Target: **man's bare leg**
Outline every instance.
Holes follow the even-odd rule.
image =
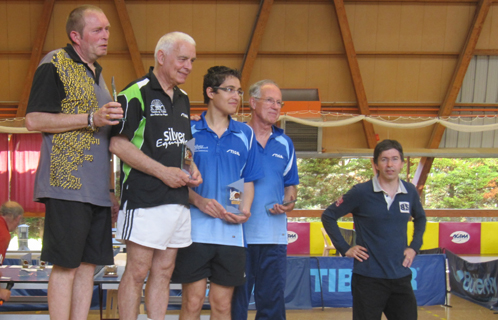
[[[70,318],[72,294],[73,288],[73,283],[77,268],[66,268],[54,265],[51,272],[49,280],[47,296],[49,307],[49,312],[51,320],[66,320]]]
[[[176,256],[178,249],[176,248],[168,248],[165,250],[154,250],[151,269],[149,275],[145,291],[145,301],[148,318],[155,320],[163,320],[165,317],[169,299],[169,294],[170,280],[174,269]]]
[[[140,303],[142,290],[145,278],[151,266],[154,249],[139,245],[130,241],[126,241],[127,253],[127,261],[124,273],[118,289],[118,305],[120,317],[121,320],[136,320],[138,316],[138,310]]]
[[[76,270],[73,282],[72,296],[71,309],[71,320],[87,320],[93,293],[94,282],[93,279],[94,278],[95,264],[82,263]]]
[[[182,284],[182,305],[179,320],[199,320],[203,304],[205,298],[206,290],[207,279],[203,279],[196,282],[190,283],[186,283]]]
[[[211,307],[211,320],[231,320],[231,304],[234,287],[230,287],[214,284],[216,283],[210,283],[209,299]]]

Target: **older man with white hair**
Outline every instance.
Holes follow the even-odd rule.
[[[192,65],[196,58],[195,42],[189,35],[179,32],[165,34],[158,42],[155,52],[155,66],[143,77],[131,83],[119,94],[118,99],[125,111],[125,121],[113,129],[110,150],[122,159],[121,174],[121,207],[119,212],[116,238],[125,242],[127,247],[127,264],[118,291],[118,304],[121,320],[136,319],[144,280],[148,273],[148,279],[145,294],[147,314],[149,319],[164,319],[168,303],[170,278],[174,268],[178,248],[189,246],[192,242],[190,233],[191,229],[188,187],[198,186],[203,180],[194,163],[190,168],[190,175],[181,170],[183,146],[192,137],[190,123],[190,106],[187,94],[176,86],[184,83],[192,69]]]

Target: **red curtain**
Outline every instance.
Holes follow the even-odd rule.
[[[45,212],[45,205],[33,201],[33,194],[35,175],[38,164],[42,139],[41,134],[12,134],[11,141],[13,150],[12,155],[12,162],[11,193],[11,200],[19,202],[23,207],[26,212]]]
[[[0,133],[0,204],[8,200],[9,181],[8,162],[8,133]]]

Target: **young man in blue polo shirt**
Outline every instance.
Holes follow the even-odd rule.
[[[183,297],[180,319],[199,319],[206,291],[207,279],[210,280],[209,300],[213,319],[230,319],[231,300],[234,287],[243,284],[245,280],[244,268],[245,262],[244,235],[242,225],[251,215],[250,210],[254,194],[253,181],[263,177],[263,173],[256,146],[256,141],[253,131],[248,125],[232,120],[230,116],[236,112],[243,95],[240,84],[240,72],[226,67],[219,66],[210,68],[204,78],[203,90],[205,102],[208,106],[208,111],[203,113],[199,121],[193,121],[191,128],[195,143],[194,161],[203,177],[203,184],[190,190],[189,197],[191,208],[192,246],[179,249],[172,281],[182,283]],[[229,196],[229,185],[244,178],[242,198],[241,214],[227,213],[227,203]]]
[[[334,245],[343,256],[354,258],[352,282],[353,308],[353,320],[380,320],[383,312],[390,320],[417,320],[417,302],[411,284],[412,275],[410,267],[422,244],[422,238],[425,230],[426,218],[415,186],[400,179],[399,175],[404,163],[402,146],[396,140],[385,140],[376,145],[374,152],[374,165],[378,174],[370,181],[356,185],[337,201],[326,209],[322,216],[322,222]],[[349,213],[353,214],[357,237],[355,246],[350,247],[339,231],[337,219]],[[407,224],[412,219],[414,223],[413,241],[407,246]]]
[[[248,245],[246,251],[246,270],[247,280],[245,284],[235,289],[232,306],[232,319],[247,319],[247,314],[250,296],[254,286],[254,297],[257,311],[255,319],[267,319],[278,320],[286,318],[284,293],[286,280],[287,256],[287,218],[285,213],[291,211],[294,207],[292,200],[296,199],[299,180],[294,147],[291,139],[282,132],[284,131],[274,125],[278,120],[283,103],[281,91],[274,81],[268,80],[262,80],[252,85],[249,91],[252,116],[248,124],[255,132],[259,152],[262,158],[262,166],[265,174],[264,178],[255,181],[255,196],[251,209],[252,216],[244,225],[245,234]]]

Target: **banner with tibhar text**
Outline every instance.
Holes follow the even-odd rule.
[[[353,263],[353,259],[344,257],[317,257],[315,258],[310,258],[310,273],[312,304],[313,307],[321,307],[323,298],[323,306],[328,307],[352,307],[351,282]],[[445,258],[443,254],[429,255],[418,255],[415,259],[411,267],[412,273],[412,285],[419,306],[444,304],[446,291],[445,280]]]
[[[498,294],[497,290],[498,268],[498,260],[481,263],[471,263],[459,257],[446,249],[446,255],[448,260],[449,270],[449,276],[451,292],[456,295],[491,309],[498,310]]]

